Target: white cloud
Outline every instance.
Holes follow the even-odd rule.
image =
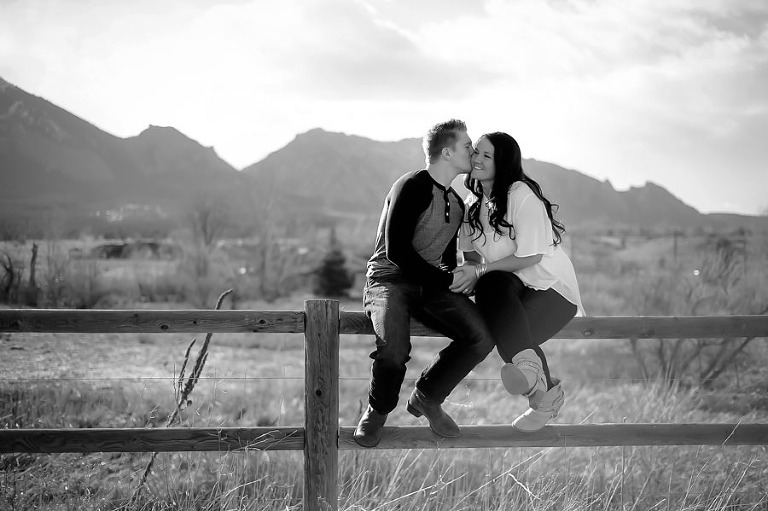
[[[766,206],[753,190],[768,187],[759,171],[768,159],[765,141],[768,111],[768,5],[762,0],[645,0],[618,2],[604,0],[430,1],[372,0],[232,0],[214,3],[204,0],[133,0],[7,0],[0,4],[0,76],[69,110],[119,136],[135,135],[149,124],[172,125],[206,145],[215,145],[220,155],[241,168],[287,143],[295,134],[317,126],[382,139],[411,138],[436,121],[453,116],[467,119],[472,134],[501,129],[514,133],[526,155],[576,168],[624,187],[652,179],[701,209],[716,209],[729,185],[717,185],[725,166],[752,184],[748,190],[729,190],[729,201],[752,213]]]
[[[623,187],[651,180],[672,188],[673,192],[705,210],[721,209],[719,180],[725,169],[748,177],[753,185],[768,187],[768,173],[761,173],[768,151],[757,140],[766,139],[768,99],[763,89],[768,73],[766,38],[768,9],[755,2],[749,16],[734,16],[732,3],[725,7],[716,3],[651,1],[639,2],[491,2],[487,19],[463,20],[473,41],[469,48],[457,40],[442,52],[475,51],[475,69],[502,69],[507,81],[503,84],[478,84],[472,102],[478,107],[472,123],[516,132],[527,155],[575,167]],[[741,197],[740,211],[755,211],[756,194],[734,190],[729,192]],[[437,33],[424,32],[424,41],[435,41]],[[742,22],[725,23],[733,16]],[[749,28],[738,29],[749,20]]]

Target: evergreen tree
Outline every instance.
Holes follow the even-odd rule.
[[[336,237],[335,228],[331,228],[330,247],[321,264],[315,271],[316,278],[315,283],[314,293],[319,296],[332,297],[341,297],[346,296],[353,283],[353,277],[345,266],[346,258]]]

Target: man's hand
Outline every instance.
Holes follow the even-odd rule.
[[[450,291],[468,296],[473,292],[477,280],[475,268],[476,264],[468,262],[453,270],[453,281],[449,289]]]

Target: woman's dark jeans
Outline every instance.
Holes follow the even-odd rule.
[[[373,359],[369,398],[369,403],[378,413],[387,414],[395,408],[404,378],[411,348],[410,323],[411,316],[450,339],[450,344],[440,351],[424,370],[416,383],[416,387],[429,399],[441,403],[471,370],[487,356],[494,347],[493,339],[476,305],[468,297],[446,290],[425,290],[422,286],[404,279],[369,279],[364,290],[364,310],[373,323],[376,339],[376,350],[369,355]]]
[[[517,275],[510,272],[492,271],[481,277],[475,288],[475,299],[482,315],[485,319],[493,337],[499,354],[505,362],[511,362],[514,355],[526,349],[532,349],[541,357],[548,384],[552,386],[548,365],[543,352],[539,346],[558,332],[575,316],[578,308],[553,289],[538,290],[525,286]]]

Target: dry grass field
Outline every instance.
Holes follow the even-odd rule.
[[[343,451],[340,456],[340,509],[349,510],[647,510],[763,510],[768,508],[768,458],[765,447],[605,447],[599,448],[477,449],[410,451]],[[163,427],[174,408],[174,384],[191,336],[175,334],[5,334],[0,334],[0,427]],[[764,368],[768,347],[764,339],[757,339],[734,359],[728,371],[708,386],[696,380],[696,363],[672,380],[645,376],[628,341],[551,340],[545,346],[554,372],[565,380],[566,403],[555,423],[654,422],[768,422],[768,376]],[[303,336],[293,334],[215,334],[203,376],[182,416],[182,426],[297,426],[303,423]],[[160,453],[135,510],[300,510],[303,464],[300,453],[251,451],[234,453]],[[623,244],[602,239],[576,244],[574,258],[589,315],[680,314],[684,309],[656,312],[665,303],[676,300],[680,289],[704,294],[694,277],[708,253],[701,240],[681,242],[673,262],[670,240],[627,240]],[[138,483],[150,454],[1,455],[0,461],[0,510],[123,509]],[[451,395],[445,408],[462,424],[506,424],[526,408],[524,398],[507,396],[497,379],[501,361],[494,352]],[[342,425],[354,425],[366,398],[372,336],[344,335],[341,341],[340,417]],[[766,302],[764,239],[751,239],[745,276],[729,288],[729,297],[708,298],[699,313],[754,314],[747,307]],[[401,402],[408,396],[414,379],[445,339],[416,338]],[[311,295],[299,293],[273,301],[240,301],[240,309],[298,310]],[[391,425],[426,425],[400,407],[388,418]],[[144,271],[142,261],[129,261],[104,273],[111,275]],[[134,302],[129,307],[184,308],[186,303]],[[361,310],[358,300],[342,301],[342,310]]]

